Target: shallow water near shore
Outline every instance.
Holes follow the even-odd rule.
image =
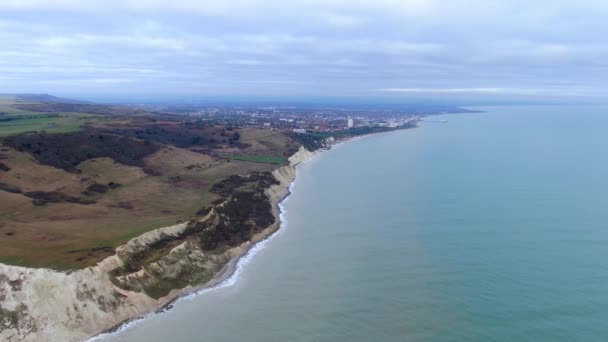
[[[105,341],[402,341],[569,341],[574,340],[603,341],[608,334],[608,209],[608,178],[608,108],[589,107],[489,107],[486,113],[442,116],[448,123],[424,122],[420,128],[365,137],[342,144],[300,166],[291,197],[283,204],[285,225],[269,242],[262,245],[227,286],[181,300],[169,312],[153,315],[123,331],[104,337]]]

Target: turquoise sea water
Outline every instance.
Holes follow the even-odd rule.
[[[107,339],[111,341],[527,341],[606,341],[608,332],[608,108],[582,107],[486,107],[487,113],[443,116],[449,123],[423,123],[421,128],[367,137],[345,143],[301,166],[292,196],[284,203],[286,226],[254,256],[240,272],[233,285],[181,301],[171,311],[150,317]]]

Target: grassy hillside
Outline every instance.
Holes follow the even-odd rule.
[[[26,266],[71,269],[89,266],[114,253],[114,248],[134,237],[152,229],[194,218],[221,196],[211,190],[214,185],[231,176],[270,171],[286,161],[286,156],[296,151],[300,144],[284,133],[253,129],[228,128],[153,115],[107,114],[28,111],[21,106],[15,107],[15,98],[0,98],[0,119],[9,118],[0,122],[0,262]],[[110,113],[118,109],[96,106],[93,111]],[[51,108],[44,104],[32,104],[31,109]]]

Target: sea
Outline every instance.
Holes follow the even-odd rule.
[[[103,341],[604,341],[608,340],[608,108],[585,106],[506,106],[472,108],[484,112],[427,117],[417,128],[363,137],[343,143],[299,166],[291,195],[281,204],[283,223],[280,231],[242,260],[235,275],[222,285],[181,299],[169,310],[135,321],[114,333],[101,336]]]

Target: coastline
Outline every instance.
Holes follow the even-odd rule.
[[[141,292],[135,292],[121,289],[112,284],[109,273],[122,266],[124,257],[159,240],[164,236],[178,234],[186,229],[186,224],[160,228],[141,235],[116,249],[116,254],[103,260],[95,266],[71,272],[61,272],[45,269],[32,269],[0,264],[0,274],[5,278],[0,280],[0,293],[8,299],[8,308],[14,310],[26,307],[26,311],[4,311],[0,308],[0,314],[16,312],[19,316],[19,325],[0,331],[0,338],[8,340],[45,341],[63,340],[68,341],[97,341],[125,330],[152,315],[169,311],[176,303],[214,290],[233,285],[237,280],[241,270],[286,224],[282,205],[291,195],[297,176],[298,166],[346,142],[382,133],[391,133],[398,129],[327,141],[325,147],[311,152],[303,147],[289,158],[289,163],[271,172],[280,183],[265,189],[271,204],[272,212],[276,219],[274,223],[256,234],[249,240],[224,252],[230,258],[210,279],[200,286],[190,285],[172,289],[165,297],[153,298]],[[183,252],[182,244],[172,250],[170,254]],[[16,280],[19,288],[11,286]],[[46,298],[42,302],[35,298]]]
[[[240,254],[232,258],[208,283],[192,289],[181,294],[162,306],[154,310],[143,315],[126,320],[107,330],[86,339],[87,342],[97,341],[101,341],[112,335],[117,334],[130,328],[142,321],[154,315],[168,312],[178,303],[213,291],[234,285],[238,279],[240,272],[256,254],[279,233],[286,228],[287,222],[284,217],[285,212],[283,208],[283,204],[291,195],[297,179],[297,170],[300,165],[310,161],[314,158],[337,147],[349,142],[381,134],[391,133],[405,129],[396,129],[391,131],[377,132],[335,140],[330,146],[322,149],[311,152],[309,157],[292,165],[294,169],[294,176],[287,187],[287,192],[275,203],[273,203],[273,210],[278,213],[277,218],[276,227],[269,227],[259,234],[264,235],[260,238],[256,239],[257,235],[252,240],[248,242],[249,246]],[[417,128],[420,126],[417,125],[406,129]]]
[[[307,162],[324,152],[328,151],[341,143],[351,139],[345,139],[328,148],[326,148],[312,152],[308,158],[291,165],[294,169],[294,177],[288,184],[286,193],[277,200],[273,205],[273,212],[276,211],[277,215],[277,222],[256,235],[252,240],[246,243],[248,245],[242,253],[231,258],[225,266],[207,283],[198,287],[185,291],[167,303],[156,309],[139,316],[121,322],[109,329],[89,337],[84,340],[88,342],[97,341],[101,341],[110,336],[126,330],[140,322],[154,315],[168,312],[177,304],[182,301],[190,299],[209,292],[231,286],[235,284],[241,271],[255,255],[281,231],[285,230],[287,222],[284,218],[283,204],[291,195],[297,179],[297,172],[298,166]]]
[[[14,307],[32,306],[32,301],[39,305],[37,298],[45,298],[46,305],[36,311],[36,317],[27,317],[25,330],[20,318],[18,330],[11,328],[0,329],[0,339],[11,341],[57,341],[91,341],[100,340],[107,336],[121,331],[151,315],[168,311],[179,301],[210,291],[234,284],[244,261],[263,244],[273,237],[283,224],[281,203],[289,197],[294,182],[297,165],[307,161],[321,152],[309,152],[303,148],[290,158],[290,163],[277,169],[273,173],[279,184],[271,186],[265,190],[271,203],[272,212],[276,219],[274,223],[254,235],[250,240],[230,249],[226,253],[231,256],[226,263],[210,280],[199,286],[190,285],[172,290],[168,295],[155,300],[142,293],[131,293],[118,288],[109,281],[109,273],[123,264],[119,256],[125,251],[147,246],[163,236],[177,234],[186,229],[186,224],[158,228],[143,234],[118,247],[115,254],[101,261],[95,266],[71,272],[65,272],[42,268],[38,269],[0,264],[0,297],[5,307],[0,306],[0,319],[21,311],[6,311],[6,307]],[[70,306],[74,303],[82,304],[79,292],[74,296],[58,296],[57,290],[64,282],[66,286],[61,291],[75,292],[68,289],[74,286],[78,289],[83,282],[86,289],[87,285],[97,285],[121,296],[132,295],[129,299],[132,303],[126,303],[120,313],[108,319],[115,321],[111,326],[87,334],[81,326],[68,326],[57,321],[54,315],[58,311],[48,308],[57,304]],[[94,303],[86,303],[82,306],[103,303],[105,297],[92,298]],[[40,323],[45,327],[41,331],[37,329]],[[88,314],[94,317],[96,313],[89,310]],[[93,326],[104,324],[98,320]],[[48,288],[40,289],[41,284]],[[117,321],[122,315],[126,317]],[[94,292],[96,288],[88,288]],[[125,314],[124,309],[130,313]]]

